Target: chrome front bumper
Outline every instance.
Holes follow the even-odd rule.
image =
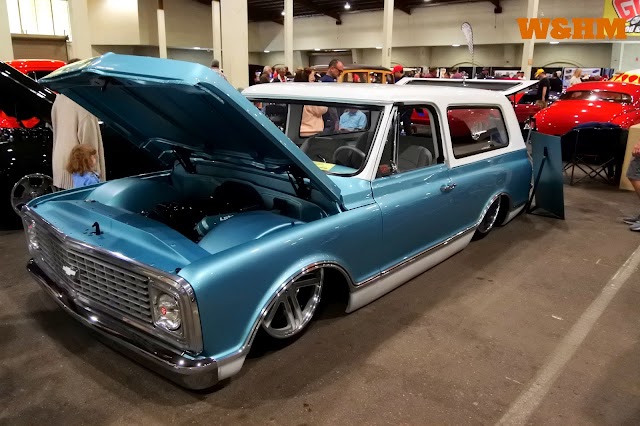
[[[189,389],[207,389],[218,382],[218,365],[214,359],[203,357],[192,357],[177,354],[138,333],[131,330],[121,323],[106,315],[76,303],[31,259],[27,265],[27,269],[35,279],[60,306],[72,316],[91,329],[97,332],[105,343],[176,383]]]

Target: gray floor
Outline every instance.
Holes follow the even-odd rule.
[[[140,424],[189,423],[218,424],[495,424],[507,413],[521,394],[532,389],[541,402],[535,408],[527,397],[531,424],[640,424],[640,271],[635,270],[613,299],[573,354],[562,362],[545,390],[536,385],[536,376],[559,364],[557,355],[564,338],[640,243],[640,234],[630,232],[617,218],[640,207],[634,195],[587,183],[574,188],[566,187],[567,221],[524,215],[380,300],[350,315],[324,315],[295,344],[250,358],[239,375],[210,392],[188,393],[96,342],[90,334],[53,305],[24,271],[27,254],[21,232],[0,233],[0,424],[100,424],[129,423]]]

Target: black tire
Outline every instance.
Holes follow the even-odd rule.
[[[472,240],[476,241],[485,238],[491,231],[495,225],[500,214],[500,210],[502,197],[499,197],[495,200],[494,200],[487,210],[486,210],[482,219],[477,227]]]

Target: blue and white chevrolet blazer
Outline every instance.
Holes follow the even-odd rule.
[[[129,355],[187,388],[202,389],[239,372],[256,335],[287,340],[303,332],[313,319],[323,295],[336,289],[348,293],[347,312],[355,311],[463,249],[472,239],[485,237],[494,226],[508,223],[525,207],[530,189],[532,168],[511,103],[504,95],[482,90],[412,86],[293,83],[252,86],[241,94],[216,73],[200,64],[110,54],[63,67],[40,82],[76,101],[140,148],[173,164],[169,170],[46,195],[30,202],[21,210],[31,257],[27,269],[64,310]]]

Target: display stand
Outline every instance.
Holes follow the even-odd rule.
[[[527,139],[531,139],[533,163],[533,167],[535,178],[532,192],[525,209],[527,213],[539,215],[561,219],[565,219],[564,208],[563,179],[563,171],[561,153],[561,143],[559,137],[547,135],[531,131]],[[533,203],[535,199],[535,206]]]

